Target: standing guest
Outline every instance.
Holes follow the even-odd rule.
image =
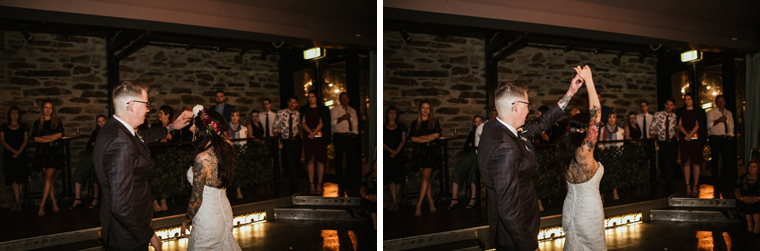
[[[246,136],[250,139],[256,138],[260,138],[264,137],[264,133],[265,128],[259,120],[259,114],[258,110],[253,109],[255,110],[252,110],[250,115],[251,115],[250,119],[248,120],[246,124],[247,130],[248,135]]]
[[[703,143],[706,119],[705,113],[701,108],[694,105],[693,95],[690,93],[684,94],[684,107],[680,108],[676,111],[678,122],[678,127],[680,132],[679,145],[681,159],[681,163],[684,163],[683,170],[686,186],[686,196],[699,195],[698,184],[703,156]],[[693,186],[690,186],[690,177],[691,171],[693,171],[694,181]]]
[[[174,111],[170,106],[166,105],[162,105],[159,109],[158,113],[159,121],[150,125],[151,128],[156,127],[167,127],[172,122]],[[176,130],[167,134],[166,138],[160,139],[157,141],[161,143],[174,142],[179,141],[181,137],[181,130]]]
[[[322,194],[323,190],[322,184],[324,173],[324,165],[327,159],[327,146],[324,140],[322,129],[324,125],[320,114],[322,102],[317,102],[316,92],[312,90],[308,92],[308,107],[304,110],[302,126],[305,137],[303,142],[310,186],[310,192],[313,194]],[[315,188],[314,181],[314,173],[316,164],[317,183]]]
[[[477,148],[479,144],[483,130],[484,124],[489,121],[499,116],[498,112],[495,107],[491,107],[491,114],[488,120],[476,127],[474,138],[474,143],[475,151],[477,154]]]
[[[625,139],[639,139],[643,136],[642,132],[641,127],[637,122],[638,118],[635,112],[630,112],[628,115],[628,120],[625,122],[624,127],[624,131]]]
[[[130,81],[123,81],[112,90],[114,114],[102,128],[96,140],[93,155],[93,160],[97,177],[102,190],[102,203],[100,209],[100,222],[102,226],[101,235],[104,241],[104,249],[109,250],[145,250],[149,243],[157,250],[161,251],[161,242],[151,226],[152,212],[150,203],[152,196],[148,178],[155,165],[150,157],[150,150],[144,143],[165,137],[172,129],[185,127],[191,117],[190,111],[185,111],[171,124],[167,127],[157,127],[141,130],[137,135],[134,129],[143,123],[146,114],[149,110],[148,89],[146,85]]]
[[[243,139],[247,138],[248,134],[248,128],[240,123],[240,114],[238,110],[234,110],[231,114],[229,125],[230,129],[229,131],[230,139]],[[244,141],[233,141],[233,145],[240,146],[244,145],[248,142]]]
[[[422,213],[421,208],[425,197],[428,198],[430,212],[437,212],[432,195],[430,183],[430,177],[434,169],[441,169],[441,153],[436,140],[440,137],[441,130],[440,123],[434,115],[430,103],[426,101],[422,101],[419,106],[417,119],[412,122],[410,126],[410,133],[411,141],[414,145],[412,157],[412,167],[420,169],[421,188],[420,186],[419,198],[416,207],[415,215],[419,217]]]
[[[26,151],[26,147],[28,143],[30,129],[26,124],[20,123],[21,117],[20,111],[18,107],[14,106],[9,108],[6,114],[7,123],[0,127],[0,142],[4,148],[3,157],[4,177],[7,184],[11,184],[16,204],[11,209],[11,211],[21,211],[22,207],[20,197],[23,190],[23,185],[27,182],[29,175],[27,168]]]
[[[668,194],[673,195],[674,170],[676,163],[676,159],[678,152],[678,143],[676,139],[677,127],[677,117],[673,110],[674,108],[674,99],[667,99],[664,104],[664,110],[655,113],[651,124],[649,130],[652,134],[653,138],[657,139],[659,146],[658,158],[661,174],[665,176],[666,182],[666,190]]]
[[[737,208],[745,215],[748,225],[748,230],[756,234],[760,234],[760,182],[758,182],[758,165],[760,165],[759,161],[750,161],[747,166],[747,172],[738,179],[736,183],[735,195],[737,199]]]
[[[650,138],[653,133],[648,129],[651,127],[651,123],[653,120],[653,115],[648,112],[648,105],[647,101],[642,100],[640,103],[640,111],[641,113],[636,116],[636,122],[639,128],[641,128],[642,132],[641,137],[639,138],[643,139]]]
[[[63,137],[63,133],[64,129],[61,121],[57,116],[52,103],[49,101],[44,101],[41,108],[40,119],[35,121],[33,125],[32,137],[37,146],[35,152],[34,161],[35,169],[42,169],[44,176],[44,184],[42,192],[42,197],[39,209],[38,215],[42,217],[45,213],[45,204],[48,198],[51,200],[53,207],[53,212],[59,212],[59,208],[56,201],[53,180],[56,170],[62,168],[63,159],[62,152],[62,143],[58,140]]]
[[[302,141],[300,135],[299,137],[301,127],[300,114],[297,108],[299,104],[297,97],[293,96],[288,99],[288,108],[279,110],[275,119],[274,126],[274,131],[280,135],[283,146],[281,152],[283,166],[290,177],[290,190],[294,194],[298,192],[298,177],[301,153],[301,149]]]
[[[384,179],[388,182],[389,189],[391,193],[392,202],[391,211],[398,211],[398,194],[406,176],[406,170],[404,167],[404,160],[403,149],[406,139],[407,128],[402,124],[397,122],[398,114],[395,106],[391,106],[386,109],[385,116],[385,125],[383,129],[384,169],[387,179]]]
[[[570,127],[569,122],[572,118],[574,116],[579,113],[580,113],[580,110],[577,108],[573,108],[569,111],[568,116],[568,122],[565,128],[566,130],[566,132],[570,132]]]
[[[487,201],[487,217],[497,250],[537,250],[540,218],[537,197],[532,179],[538,170],[539,164],[535,157],[535,149],[526,138],[547,129],[564,114],[563,110],[582,84],[576,75],[564,97],[545,114],[538,119],[525,121],[529,108],[527,89],[525,86],[507,83],[496,88],[494,96],[498,117],[484,124],[483,133],[478,146],[478,162],[480,174],[486,189]],[[516,129],[522,127],[523,135],[518,134]]]
[[[361,165],[355,160],[359,158],[360,152],[357,151],[356,142],[356,138],[358,134],[358,118],[355,109],[349,106],[349,97],[346,92],[342,92],[339,96],[340,105],[331,109],[331,123],[333,136],[334,152],[335,156],[334,161],[335,172],[339,183],[347,183],[346,176],[351,177],[353,173],[361,174]],[[343,156],[346,156],[346,161],[344,162]],[[356,182],[358,180],[350,182]]]
[[[259,121],[264,129],[264,133],[263,137],[269,137],[274,136],[274,132],[273,128],[276,115],[275,113],[271,111],[271,102],[269,98],[265,98],[262,102],[263,109],[259,117]]]
[[[106,117],[102,115],[98,115],[96,118],[96,126],[91,135],[86,145],[86,152],[88,153],[76,170],[73,175],[75,198],[73,203],[70,209],[74,209],[82,203],[81,198],[81,194],[82,184],[86,185],[92,182],[93,188],[93,200],[88,208],[96,208],[99,204],[99,195],[100,191],[94,171],[94,165],[92,161],[92,154],[97,136],[103,126],[107,121]]]
[[[612,110],[608,115],[608,123],[602,127],[600,132],[599,141],[610,141],[623,140],[624,136],[623,129],[619,128],[616,123],[617,123],[616,113]],[[624,143],[608,143],[606,144],[598,144],[599,149],[605,149],[610,148],[618,150]],[[613,187],[613,200],[618,200],[619,198],[617,189]],[[613,172],[613,166],[616,166],[616,163],[612,165],[609,165],[608,169],[611,175]],[[617,149],[612,147],[618,147]]]
[[[736,144],[734,140],[734,121],[732,112],[725,108],[726,101],[723,95],[719,95],[715,97],[715,103],[716,107],[707,113],[707,126],[709,137],[709,141],[711,152],[710,168],[712,175],[716,180],[716,185],[719,189],[723,185],[730,185],[729,181],[735,178],[737,173],[736,152]],[[723,164],[722,171],[719,167],[720,160]]]
[[[232,105],[226,104],[226,99],[225,95],[223,91],[220,90],[215,93],[215,101],[216,105],[212,106],[212,110],[213,110],[222,115],[229,124],[229,120],[230,122],[232,111],[236,110],[236,106]]]
[[[360,194],[362,198],[362,207],[370,211],[371,216],[373,220],[374,228],[377,231],[377,160],[375,160],[372,167],[371,171],[363,177],[362,182],[360,189]]]
[[[452,201],[447,209],[451,209],[459,204],[458,197],[459,185],[464,184],[464,180],[468,180],[471,188],[471,196],[466,208],[472,208],[477,204],[476,189],[480,180],[477,171],[477,156],[475,152],[476,148],[474,144],[475,135],[475,131],[483,122],[483,118],[478,115],[474,115],[472,122],[472,129],[464,145],[463,152],[465,153],[465,157],[461,160],[452,173],[451,180],[452,178]]]

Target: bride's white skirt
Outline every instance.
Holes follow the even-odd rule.
[[[222,189],[206,186],[204,188],[202,204],[192,223],[192,230],[189,239],[188,250],[242,250],[235,240],[232,234],[233,222],[233,216],[230,204],[226,194],[226,189]]]

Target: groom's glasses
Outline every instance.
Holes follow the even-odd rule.
[[[141,101],[137,100],[131,100],[134,102],[141,103],[145,104],[147,108],[150,108],[151,106],[150,102]]]
[[[517,103],[522,103],[528,105],[529,107],[531,103],[530,102],[520,101],[516,101],[512,103],[512,106],[516,105],[514,104]]]

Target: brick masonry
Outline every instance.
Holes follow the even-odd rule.
[[[106,42],[104,38],[35,33],[33,42],[25,41],[19,31],[0,31],[0,108],[0,121],[5,122],[5,113],[10,106],[19,106],[24,113],[21,121],[30,126],[39,116],[42,100],[52,100],[58,115],[63,121],[66,135],[75,135],[77,127],[82,135],[89,135],[94,128],[95,117],[99,114],[108,115],[106,64]],[[164,104],[172,106],[176,116],[182,107],[200,104],[207,106],[213,104],[213,96],[216,90],[224,90],[230,104],[238,106],[243,121],[248,119],[247,113],[253,109],[261,110],[261,100],[269,97],[274,104],[279,104],[279,57],[275,52],[262,59],[260,51],[250,51],[242,56],[236,51],[218,52],[212,50],[176,48],[149,45],[135,52],[120,62],[121,80],[137,80],[149,86],[149,98],[153,107],[147,118],[149,123],[158,122],[157,109]],[[83,150],[86,140],[73,140],[72,145],[72,168],[76,168],[84,154]],[[279,107],[273,105],[273,110]]]
[[[460,138],[449,142],[449,173],[464,155],[461,151],[466,136],[471,130],[471,120],[474,115],[486,116],[486,97],[484,47],[486,40],[478,38],[433,35],[427,34],[411,34],[413,42],[405,43],[399,33],[394,31],[384,31],[383,38],[384,77],[383,82],[383,109],[393,105],[399,109],[399,122],[408,125],[416,118],[419,101],[430,100],[435,115],[441,122],[444,136],[454,136],[454,129]],[[641,62],[637,55],[624,55],[620,58],[613,54],[596,54],[587,52],[529,47],[524,47],[498,63],[499,84],[510,81],[523,84],[530,88],[529,98],[534,110],[543,105],[553,105],[564,95],[574,74],[572,67],[586,64],[592,67],[598,90],[603,94],[604,104],[616,109],[620,125],[629,111],[638,112],[638,101],[647,100],[650,105],[650,112],[654,112],[656,107],[656,59],[648,56]],[[569,108],[587,109],[588,101],[585,90],[580,90],[571,102]],[[416,191],[418,178],[409,178]],[[434,178],[433,189],[437,191],[439,182]],[[408,155],[411,149],[407,147]]]

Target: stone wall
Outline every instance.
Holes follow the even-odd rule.
[[[650,106],[649,113],[657,111],[656,73],[656,59],[652,57],[646,57],[640,60],[637,54],[630,54],[619,57],[615,54],[596,54],[591,52],[571,51],[566,52],[561,49],[553,49],[526,47],[503,59],[498,64],[499,83],[512,82],[523,84],[529,88],[529,98],[533,106],[533,110],[537,110],[541,105],[552,106],[566,93],[571,79],[575,76],[575,71],[571,69],[578,65],[589,65],[592,69],[595,84],[598,92],[602,94],[603,104],[615,109],[618,120],[618,125],[622,125],[627,114],[632,111],[638,113],[640,100],[646,100]],[[574,97],[566,110],[577,108],[584,112],[588,109],[588,99],[587,93],[583,87]]]
[[[10,106],[18,106],[23,112],[22,122],[30,126],[40,115],[40,106],[43,100],[51,100],[64,126],[66,136],[73,136],[79,128],[81,135],[89,135],[94,128],[95,117],[99,114],[108,115],[106,64],[106,42],[104,38],[35,33],[33,42],[25,41],[19,31],[0,31],[0,102],[0,122],[5,123],[5,113]],[[149,85],[149,98],[153,107],[147,118],[150,123],[157,122],[157,109],[166,103],[175,109],[175,116],[182,107],[198,104],[212,105],[215,90],[224,90],[229,103],[239,107],[243,121],[248,119],[247,113],[253,109],[261,110],[260,100],[270,97],[273,109],[279,109],[279,82],[278,55],[272,53],[262,59],[260,51],[250,51],[242,56],[237,52],[218,52],[210,50],[177,48],[162,46],[146,46],[120,62],[121,80],[136,80]],[[76,168],[84,154],[83,150],[86,139],[72,141],[72,168]]]
[[[384,49],[383,110],[394,105],[399,111],[399,122],[408,125],[416,118],[419,101],[430,100],[435,115],[441,122],[444,136],[454,136],[454,128],[460,138],[449,143],[449,173],[464,155],[461,150],[465,137],[471,129],[471,117],[477,114],[485,117],[487,105],[485,80],[484,39],[411,33],[412,43],[405,43],[399,33],[394,31],[383,31]],[[575,73],[571,68],[577,65],[588,65],[592,67],[597,88],[603,94],[604,104],[616,109],[619,125],[623,123],[623,118],[631,111],[638,112],[639,100],[649,101],[651,113],[656,110],[656,58],[646,56],[642,62],[636,54],[623,55],[621,59],[616,54],[597,54],[586,52],[526,47],[498,62],[498,83],[515,82],[523,84],[530,88],[529,97],[535,111],[541,105],[553,105],[564,95]],[[588,109],[587,93],[584,88],[571,101],[569,108]],[[413,191],[418,189],[418,178],[414,176],[408,185]],[[438,181],[434,176],[433,184],[434,194],[439,188]],[[411,144],[407,144],[407,154],[410,154]]]

